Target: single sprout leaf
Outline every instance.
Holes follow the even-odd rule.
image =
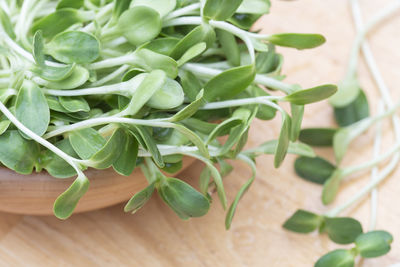
[[[383,256],[389,252],[391,248],[391,244],[393,241],[393,236],[389,233],[385,231],[371,231],[366,233],[359,235],[355,241],[356,247],[360,254],[364,258],[370,258]]]
[[[48,127],[50,120],[50,112],[48,104],[46,99],[41,89],[37,85],[30,81],[25,80],[23,84],[18,93],[16,102],[15,107],[15,114],[19,121],[23,124],[29,129],[41,137],[45,133]]]
[[[71,8],[78,9],[82,7],[84,3],[84,0],[60,0],[58,4],[57,5],[56,9],[59,10],[57,9],[67,8]]]
[[[316,214],[303,210],[297,210],[283,225],[284,228],[291,231],[299,233],[309,233],[314,231],[318,228],[319,228],[323,220],[324,219],[320,216]]]
[[[128,135],[124,134],[124,129],[118,128],[107,141],[105,145],[98,151],[87,161],[87,165],[94,168],[99,169],[105,169],[111,167],[117,158],[118,159],[121,153],[121,146],[127,142],[127,136]]]
[[[48,149],[44,154],[43,160],[44,162],[44,167],[48,173],[54,177],[59,178],[69,178],[77,175],[76,170],[63,159],[61,158],[53,152]],[[71,145],[68,139],[63,139],[55,144],[56,147],[60,149],[67,154],[73,157],[77,158],[78,156]]]
[[[149,201],[152,196],[155,189],[155,183],[153,183],[149,185],[144,189],[134,195],[128,202],[125,206],[124,209],[125,212],[130,212],[133,214],[135,213],[141,208]]]
[[[69,188],[58,197],[54,203],[54,207],[53,210],[56,217],[60,219],[65,219],[69,218],[72,214],[79,201],[87,191],[89,188],[89,180],[82,173],[73,183]]]
[[[171,122],[176,122],[184,120],[191,117],[196,113],[199,108],[205,104],[205,101],[203,97],[204,93],[204,90],[201,90],[194,101],[190,104],[181,110],[177,113],[171,118],[168,120]]]
[[[354,242],[359,235],[363,232],[361,224],[356,220],[352,218],[342,217],[334,217],[336,218],[325,217],[325,225],[323,229],[327,232],[330,239],[336,243],[341,244],[349,244]]]
[[[205,42],[201,42],[188,49],[177,62],[179,67],[180,66],[181,66],[197,57],[203,53],[206,49],[206,44]]]
[[[47,80],[44,84],[40,84],[50,89],[56,89],[65,90],[74,89],[80,86],[81,86],[88,81],[89,77],[89,71],[85,68],[77,65],[70,71],[68,75],[66,75],[64,79],[60,80],[58,78],[56,79],[47,79],[48,81]]]
[[[116,159],[114,163],[113,162],[113,167],[116,172],[122,175],[128,176],[131,175],[136,166],[136,163],[138,155],[138,148],[139,150],[138,142],[134,137],[133,135],[125,131],[124,133],[126,141],[126,142],[121,144],[121,151],[120,155]]]
[[[291,113],[292,117],[290,129],[290,141],[294,142],[297,141],[300,134],[302,124],[304,113],[305,107],[302,105],[291,104]]]
[[[159,184],[158,192],[161,197],[168,206],[182,219],[186,220],[192,217],[200,217],[204,215],[208,212],[210,205],[209,200],[204,196],[188,184],[179,179],[173,178],[166,178]]]
[[[212,47],[214,43],[216,38],[216,34],[213,28],[208,24],[203,24],[196,27],[178,42],[170,54],[171,58],[177,59],[181,58],[189,49],[196,45],[200,43],[205,42],[208,48]]]
[[[221,21],[226,20],[232,16],[243,2],[243,0],[207,0],[205,4],[203,12],[205,17],[215,20],[219,20]]]
[[[270,0],[243,0],[242,4],[238,7],[237,13],[243,14],[265,14],[269,13],[270,8],[271,4],[270,5]]]
[[[309,104],[320,101],[326,99],[335,94],[337,90],[337,86],[328,84],[329,85],[324,85],[315,87],[313,88],[302,90],[297,91],[285,97],[284,99],[294,104],[299,105],[304,105]]]
[[[64,108],[69,112],[77,112],[81,111],[88,112],[90,111],[90,107],[86,100],[82,97],[59,97],[59,101],[63,108]]]
[[[254,163],[251,159],[247,158],[242,159],[251,166],[252,170],[252,176],[240,189],[231,205],[228,210],[225,220],[225,227],[228,231],[230,229],[232,222],[232,220],[235,214],[237,206],[239,202],[246,192],[247,192],[254,181],[256,176],[256,167]]]
[[[66,31],[68,32],[63,32],[55,36],[49,44],[45,48],[48,54],[49,54],[56,59],[61,62],[69,64],[75,63],[79,64],[90,63],[94,61],[99,57],[100,53],[100,44],[98,40],[92,35],[84,32],[78,31]]]
[[[41,29],[45,38],[51,38],[57,34],[65,30],[74,24],[83,22],[91,20],[94,18],[94,14],[90,11],[84,11],[71,8],[63,8],[58,10],[38,20],[33,24],[32,28],[32,32],[36,32]]]
[[[220,43],[222,48],[225,52],[225,54],[229,63],[233,66],[239,66],[241,61],[240,54],[240,49],[238,45],[234,35],[232,33],[222,30],[217,29],[216,34],[217,32],[218,39]]]
[[[169,78],[167,78],[164,85],[155,92],[150,98],[146,105],[152,108],[164,110],[171,109],[175,108],[183,104],[184,100],[184,94],[182,86],[176,81]]]
[[[305,128],[307,129],[302,129],[299,136],[299,140],[302,142],[312,146],[319,146],[323,147],[328,146],[332,146],[333,144],[333,140],[335,133],[339,130],[332,128]]]
[[[31,174],[32,170],[36,163],[40,153],[39,145],[34,141],[23,138],[20,133],[16,130],[10,130],[0,135],[0,160],[3,165],[10,169],[22,174]]]
[[[276,45],[281,46],[294,48],[299,49],[308,49],[317,47],[325,43],[326,39],[322,35],[318,34],[311,34],[291,33],[284,33],[280,34],[275,34],[268,37],[268,41]]]
[[[370,113],[368,101],[366,96],[363,90],[360,90],[359,94],[355,100],[348,105],[340,108],[336,107],[335,106],[334,111],[335,119],[339,126],[343,127],[348,126],[368,117]]]
[[[316,157],[312,158],[303,156],[296,159],[295,164],[295,170],[297,175],[306,180],[315,183],[320,184],[324,184],[332,175],[336,168],[333,164],[320,157]]]
[[[336,169],[332,174],[326,181],[324,184],[322,194],[322,201],[324,205],[327,205],[333,202],[338,192],[339,188],[342,178],[342,173],[340,169]]]
[[[161,31],[162,23],[160,15],[157,11],[152,8],[145,6],[135,6],[124,12],[120,17],[118,21],[118,31],[122,33],[132,45],[138,46],[154,39],[158,36]]]
[[[233,68],[225,71],[211,79],[204,87],[205,93],[205,99],[208,101],[213,101],[219,99],[223,100],[225,99],[229,99],[237,95],[243,91],[254,81],[255,75],[255,69],[254,65],[247,65]]]
[[[147,6],[154,9],[155,10],[160,13],[160,16],[163,17],[172,11],[173,11],[177,4],[177,0],[150,0],[152,1],[146,0],[132,0],[131,7],[138,6]]]
[[[354,267],[355,263],[355,255],[349,250],[341,249],[337,249],[326,254],[319,259],[314,266],[315,267]]]
[[[338,90],[336,94],[332,96],[329,100],[330,104],[336,108],[342,108],[348,105],[354,101],[358,96],[361,89],[358,80],[354,78],[350,79],[348,79],[341,82],[338,86]]]
[[[80,158],[85,159],[89,159],[95,154],[102,149],[102,147],[106,144],[106,140],[95,130],[92,128],[85,128],[85,129],[74,131],[69,134],[69,140],[76,153],[78,154]]]
[[[274,160],[274,164],[275,168],[277,168],[281,165],[283,161],[286,156],[287,152],[290,142],[290,132],[291,120],[290,116],[286,113],[282,113],[283,118],[282,125],[280,134],[277,147],[276,148]]]

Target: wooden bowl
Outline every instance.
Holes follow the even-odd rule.
[[[18,174],[6,168],[0,168],[0,211],[28,215],[49,215],[53,214],[53,204],[56,198],[69,187],[75,178],[63,179],[58,179],[51,177],[47,172],[35,173],[28,175],[24,175]],[[147,186],[147,182],[139,167],[128,177],[118,175],[112,168],[105,170],[100,170],[90,169],[85,172],[90,181],[90,186],[88,191],[79,202],[74,212],[84,212],[103,208],[117,204],[128,200],[137,192]],[[182,171],[195,161],[191,158],[184,158]]]

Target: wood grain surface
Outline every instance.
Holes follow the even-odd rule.
[[[293,173],[293,157],[289,157],[278,171],[272,167],[272,156],[263,156],[258,159],[258,174],[256,182],[240,203],[231,231],[224,231],[224,212],[216,200],[208,215],[202,218],[183,222],[156,197],[135,215],[124,214],[121,205],[93,212],[75,215],[67,221],[60,221],[53,217],[38,217],[13,215],[2,213],[0,223],[0,266],[224,266],[293,266],[297,267],[310,266],[323,254],[340,246],[333,244],[325,236],[293,234],[283,230],[280,225],[299,207],[322,213],[331,207],[322,206],[320,199],[321,187],[301,180]],[[339,81],[344,72],[354,32],[347,1],[327,0],[278,1],[273,0],[272,14],[261,19],[257,26],[265,32],[322,32],[329,41],[321,48],[305,51],[279,49],[285,56],[284,72],[288,75],[287,81],[308,87],[323,83]],[[388,255],[377,259],[364,261],[364,267],[388,266],[400,261],[400,193],[400,171],[396,171],[379,189],[378,228],[390,231],[395,239],[392,250]],[[393,99],[399,99],[400,71],[399,35],[400,12],[395,17],[376,28],[371,39],[371,44],[385,79],[392,90]],[[331,108],[324,102],[307,107],[304,126],[333,125]],[[372,131],[356,141],[345,161],[349,165],[371,158]],[[276,120],[272,123],[257,121],[253,126],[249,143],[250,147],[276,136],[280,120]],[[230,201],[250,174],[246,166],[235,162],[236,169],[225,181],[227,193]],[[341,203],[368,182],[370,174],[366,173],[350,181],[343,187],[335,204]],[[371,108],[375,113],[377,104],[377,91],[366,68],[362,66],[359,73],[364,87],[372,104]],[[369,199],[365,200],[345,213],[359,219],[367,228],[369,217]],[[391,0],[360,0],[365,18],[369,17]],[[201,163],[196,163],[179,176],[195,183],[202,167]],[[390,124],[386,124],[384,134],[384,150],[393,145]],[[332,155],[328,148],[316,152],[326,155]]]

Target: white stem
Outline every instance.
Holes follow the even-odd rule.
[[[261,96],[263,97],[258,97],[245,99],[231,100],[209,103],[206,104],[199,109],[204,110],[210,110],[226,108],[231,107],[248,105],[257,104],[264,104],[268,103],[269,106],[272,106],[274,104],[273,100],[278,100],[278,101],[283,99],[283,97],[275,96]]]

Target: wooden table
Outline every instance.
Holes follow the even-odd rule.
[[[319,212],[328,210],[319,202],[321,187],[298,179],[293,171],[293,157],[289,157],[278,171],[273,168],[271,155],[258,158],[258,174],[256,182],[240,204],[231,231],[224,231],[224,212],[216,200],[208,216],[183,222],[155,196],[137,215],[124,214],[121,205],[98,211],[77,215],[66,221],[60,221],[53,217],[38,217],[1,214],[0,227],[0,266],[227,266],[310,266],[323,254],[332,249],[339,247],[328,240],[326,236],[293,234],[283,230],[280,225],[299,207]],[[347,1],[327,0],[303,0],[299,1],[273,1],[272,14],[262,19],[258,24],[266,32],[320,32],[327,37],[328,42],[321,48],[305,51],[278,49],[286,55],[284,73],[288,74],[287,81],[301,84],[306,87],[329,82],[334,83],[340,80],[344,72],[354,32]],[[398,207],[400,184],[398,171],[379,188],[378,228],[390,231],[395,238],[392,251],[387,256],[374,260],[366,261],[364,266],[386,266],[400,261],[400,211]],[[372,47],[378,58],[386,80],[393,92],[394,99],[399,99],[399,83],[400,41],[399,34],[400,20],[399,14],[388,23],[377,28],[372,39]],[[307,107],[304,126],[333,125],[332,109],[324,103]],[[350,164],[372,157],[371,146],[372,130],[355,143],[346,160]],[[272,123],[256,122],[252,128],[249,146],[253,146],[263,140],[271,139],[276,136],[279,120]],[[227,194],[230,200],[250,175],[248,168],[238,163],[234,172],[225,181]],[[366,174],[347,184],[341,191],[335,204],[341,203],[366,183],[370,174]],[[376,101],[371,100],[378,94],[366,68],[362,66],[360,72],[361,79],[372,103],[372,110],[376,112]],[[365,200],[347,213],[361,221],[367,228],[369,217],[369,201]],[[390,0],[373,1],[361,0],[365,15],[372,14]],[[197,178],[202,167],[201,163],[196,163],[180,176]],[[384,131],[385,150],[393,144],[390,131]],[[326,149],[316,152],[330,156],[330,151]]]

